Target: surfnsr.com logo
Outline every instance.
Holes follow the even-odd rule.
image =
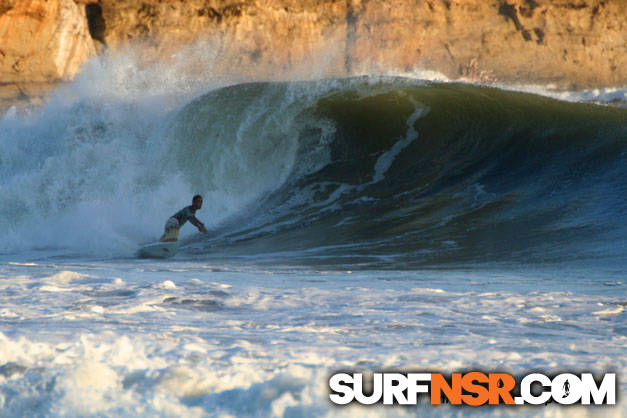
[[[616,375],[612,373],[604,374],[601,380],[596,380],[590,372],[577,375],[569,373],[558,374],[552,378],[540,373],[532,373],[525,376],[518,382],[514,376],[506,373],[488,373],[478,372],[454,373],[448,378],[439,373],[393,373],[373,373],[372,378],[365,382],[363,373],[336,373],[329,378],[330,399],[334,404],[345,405],[354,401],[366,405],[378,404],[391,405],[416,405],[419,401],[419,397],[425,397],[424,401],[434,405],[445,403],[456,405],[480,406],[485,405],[539,405],[555,402],[562,405],[580,404],[585,405],[614,405],[616,396]]]

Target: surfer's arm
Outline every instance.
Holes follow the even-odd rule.
[[[199,231],[206,233],[208,233],[203,223],[198,220],[197,218],[193,217],[189,219],[190,223],[191,223],[198,228]]]

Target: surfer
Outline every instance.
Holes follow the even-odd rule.
[[[174,242],[178,240],[179,229],[189,220],[193,225],[197,227],[200,232],[208,233],[203,223],[198,220],[195,216],[195,212],[200,209],[201,209],[203,201],[202,196],[198,195],[194,195],[192,202],[192,205],[186,207],[180,210],[167,220],[164,233],[160,239],[163,242]]]

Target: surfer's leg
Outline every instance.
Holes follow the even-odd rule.
[[[179,228],[179,224],[177,218],[170,218],[166,223],[164,232],[160,239],[161,242],[173,242],[178,240]]]

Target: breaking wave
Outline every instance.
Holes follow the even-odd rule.
[[[210,237],[198,236],[188,226],[181,256],[197,258],[230,257],[305,263],[365,265],[372,267],[482,263],[579,262],[624,267],[626,259],[627,121],[625,109],[564,102],[535,95],[464,84],[427,82],[397,77],[364,77],[310,82],[235,84],[166,106],[159,100],[83,99],[53,106],[27,119],[4,117],[0,139],[3,150],[1,161],[0,231],[9,238],[0,246],[1,252],[36,251],[117,257],[132,254],[138,244],[158,237],[165,219],[197,193],[205,194],[205,207],[197,214],[211,229]]]

